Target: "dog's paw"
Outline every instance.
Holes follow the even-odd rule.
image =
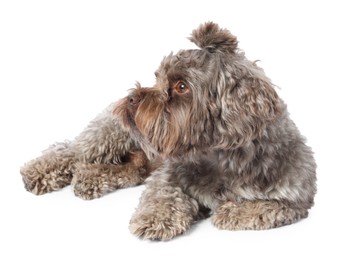
[[[74,176],[73,175],[72,183],[75,195],[85,200],[90,200],[102,197],[109,190],[107,177],[105,173],[101,174],[97,172],[92,172],[90,168],[85,167],[82,163],[77,163],[75,168],[76,168]]]
[[[102,188],[103,190],[103,185],[98,182],[96,182],[93,180],[83,180],[78,178],[74,178],[72,182],[72,183],[74,187],[74,194],[78,197],[79,197],[85,200],[91,200],[93,199],[102,197],[103,195]]]
[[[290,224],[297,221],[302,218],[307,216],[307,210],[303,209],[295,209],[289,208],[286,204],[276,201],[247,201],[237,204],[232,202],[228,202],[220,206],[214,213],[211,218],[214,225],[219,229],[232,230],[259,230],[268,229]]]
[[[55,167],[44,158],[38,158],[25,164],[20,170],[21,175],[26,189],[36,195],[41,195],[50,192],[59,190],[67,185],[71,183],[71,176],[70,171],[61,167]]]
[[[169,240],[177,236],[182,234],[188,230],[189,230],[192,222],[192,219],[185,215],[180,215],[166,216],[163,217],[154,215],[142,214],[144,215],[136,215],[131,219],[129,228],[131,233],[143,239],[160,240],[164,241]]]

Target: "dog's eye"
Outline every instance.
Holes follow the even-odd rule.
[[[179,94],[184,94],[188,92],[189,90],[188,86],[183,82],[182,81],[178,81],[175,85],[174,90],[175,88],[175,91]]]

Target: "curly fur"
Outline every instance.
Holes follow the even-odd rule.
[[[118,188],[122,188],[141,184],[149,174],[152,166],[148,161],[145,155],[134,141],[130,137],[129,133],[123,129],[118,120],[113,116],[112,112],[115,104],[111,104],[88,125],[74,140],[56,144],[51,146],[43,152],[42,156],[25,164],[20,170],[26,189],[37,195],[61,189],[69,184],[73,184],[75,195],[85,199],[92,199],[100,197]]]
[[[110,107],[90,124],[74,141],[53,146],[36,159],[22,167],[21,172],[27,189],[37,194],[58,190],[71,182],[74,186],[75,194],[85,199],[97,198],[115,189],[140,184],[152,173],[146,182],[146,188],[141,197],[139,205],[130,222],[130,231],[143,239],[168,240],[189,230],[194,222],[210,215],[214,226],[221,229],[235,230],[272,228],[293,223],[307,216],[309,209],[313,206],[316,189],[316,166],[311,149],[305,144],[305,140],[289,116],[285,103],[281,100],[268,77],[254,62],[247,60],[243,52],[238,49],[236,37],[216,24],[210,22],[199,26],[189,38],[201,49],[183,50],[165,57],[156,72],[156,84],[152,87],[143,87],[138,83],[128,96]]]

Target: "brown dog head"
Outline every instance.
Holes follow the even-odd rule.
[[[270,81],[256,64],[246,59],[244,53],[237,48],[238,43],[236,38],[228,30],[219,28],[217,24],[208,22],[193,31],[190,40],[196,44],[201,49],[182,50],[175,54],[171,54],[163,59],[160,66],[156,72],[156,84],[150,88],[144,88],[139,85],[124,99],[117,106],[114,113],[118,115],[131,133],[132,137],[140,143],[145,151],[164,156],[175,156],[179,157],[205,151],[211,149],[225,149],[236,148],[261,135],[266,126],[275,120],[282,110],[282,104]]]

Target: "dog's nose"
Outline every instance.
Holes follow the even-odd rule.
[[[128,97],[129,105],[132,107],[137,107],[139,104],[141,100],[141,97],[137,95],[132,94]]]

